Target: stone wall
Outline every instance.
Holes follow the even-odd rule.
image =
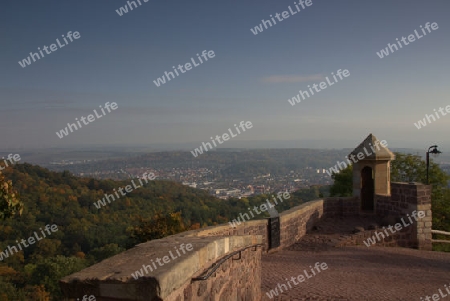
[[[248,248],[226,259],[212,275],[207,279],[188,282],[167,297],[164,301],[175,301],[194,300],[198,301],[221,300],[261,300],[261,259],[261,247],[256,248]],[[201,275],[193,275],[196,277]],[[210,298],[214,295],[214,299]]]
[[[415,228],[414,224],[410,226],[403,227],[400,231],[393,233],[388,230],[382,228],[378,228],[374,230],[367,230],[359,232],[355,234],[351,235],[346,239],[341,240],[337,246],[341,247],[348,246],[367,246],[367,243],[369,246],[386,247],[399,247],[414,248],[418,248],[417,240],[415,238]],[[375,241],[375,245],[366,240],[369,238]]]
[[[261,274],[261,252],[271,252],[288,247],[302,238],[322,217],[341,218],[360,215],[360,201],[357,196],[347,198],[329,198],[312,201],[293,208],[280,214],[280,246],[271,250],[268,247],[268,219],[254,220],[233,225],[227,224],[189,231],[161,239],[144,243],[61,280],[61,287],[68,300],[73,301],[85,295],[94,295],[98,301],[157,300],[180,301],[193,301],[212,300],[210,296],[215,296],[214,300],[260,300]],[[379,246],[391,246],[414,247],[421,249],[431,249],[431,186],[419,184],[392,183],[392,195],[376,195],[375,200],[375,213],[380,216],[391,216],[394,222],[415,210],[422,210],[427,213],[424,219],[375,244]],[[150,266],[150,262],[159,258],[178,248],[181,244],[194,246],[191,253],[184,254],[153,271],[136,279],[130,275],[145,266]],[[351,236],[344,244],[363,244],[363,240],[374,235],[376,231],[364,231]],[[194,280],[209,271],[215,266],[219,267],[206,280]]]
[[[185,232],[162,239],[144,243],[95,265],[62,279],[61,286],[65,294],[71,301],[84,295],[94,295],[98,301],[153,300],[177,301],[210,300],[212,294],[221,300],[259,300],[261,283],[261,251],[268,252],[268,219],[264,219],[240,223],[233,227],[227,224]],[[323,215],[325,200],[316,200],[293,208],[280,214],[280,247],[270,250],[273,251],[290,246],[306,234]],[[193,252],[174,260],[136,280],[130,275],[145,266],[149,267],[153,262],[179,247],[181,243],[193,245]],[[192,280],[206,273],[218,263],[219,267],[205,280]]]
[[[194,231],[193,234],[199,237],[218,236],[223,236],[246,235],[258,235],[262,236],[262,243],[264,247],[264,251],[268,249],[267,235],[267,231],[268,223],[267,219],[263,219],[259,220],[253,220],[245,222],[241,222],[240,224],[233,227],[228,224],[223,224],[221,225],[208,227]]]
[[[261,283],[261,236],[197,237],[195,231],[189,231],[161,239],[140,244],[124,252],[62,279],[60,283],[64,295],[71,301],[86,295],[94,295],[98,301],[119,301],[140,300],[144,301],[177,300],[207,300],[211,294],[223,296],[223,300],[259,300]],[[193,279],[209,271],[218,263],[218,268],[205,280],[193,281]],[[180,244],[193,246],[190,248],[185,248],[186,252],[181,251]],[[139,269],[142,273],[137,276]],[[158,262],[157,258],[163,259]]]
[[[410,241],[406,245],[425,250],[432,250],[431,235],[432,223],[431,200],[431,192],[432,186],[419,183],[391,183],[391,196],[381,195],[375,195],[375,208],[376,214],[380,217],[392,217],[397,221],[403,217],[406,221],[409,214],[410,216],[413,211],[425,211],[425,217],[415,223],[411,227],[411,232],[406,239]]]
[[[324,200],[315,200],[293,208],[284,212],[280,216],[280,226],[281,230],[280,241],[280,247],[273,250],[283,249],[290,246],[299,240],[305,235],[307,231],[311,230],[315,223],[317,223],[323,215],[324,211]]]
[[[328,218],[338,217],[357,216],[360,211],[360,202],[359,197],[331,197],[326,199],[324,203],[324,215]]]
[[[425,202],[432,199],[430,194],[427,199],[426,193],[431,191],[427,186],[419,183],[391,183],[391,196],[381,195],[376,195],[376,213],[380,216],[387,216],[402,217],[416,209],[418,203]]]
[[[293,244],[306,234],[306,231],[311,229],[315,222],[316,222],[322,217],[324,210],[324,200],[315,200],[292,208],[280,214],[280,247],[271,250],[278,250],[289,246]],[[196,234],[198,236],[220,236],[243,235],[261,235],[262,237],[263,250],[267,252],[269,248],[268,239],[268,219],[263,219],[261,220],[254,220],[246,222],[242,222],[238,225],[233,226],[227,224],[200,229]]]

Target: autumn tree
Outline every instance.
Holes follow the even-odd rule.
[[[0,171],[0,218],[2,219],[9,218],[17,214],[21,215],[23,208],[23,204],[19,201],[17,193],[13,188],[11,180],[7,181],[2,173]]]
[[[145,242],[150,240],[159,239],[167,236],[176,234],[185,231],[185,227],[182,220],[181,212],[166,214],[159,212],[158,211],[152,219],[146,220],[140,217],[139,219],[139,223],[131,232],[131,237],[140,242]]]

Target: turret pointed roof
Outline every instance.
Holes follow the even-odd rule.
[[[364,154],[364,160],[395,160],[395,155],[388,148],[383,146],[379,140],[371,133],[370,133],[364,141],[349,154],[349,156],[352,155],[357,156],[359,152]]]

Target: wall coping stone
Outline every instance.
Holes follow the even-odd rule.
[[[260,219],[251,220],[243,222],[242,222],[238,225],[234,227],[229,224],[230,223],[211,226],[196,230],[195,229],[196,233],[193,233],[193,235],[201,237],[205,236],[209,236],[214,234],[214,232],[220,232],[224,230],[231,230],[242,227],[261,226],[266,226],[267,224],[267,218],[262,218]]]
[[[229,253],[243,248],[262,243],[262,235],[230,236],[209,236],[196,237],[192,235],[176,235],[171,236],[139,244],[128,250],[64,278],[60,282],[63,289],[68,287],[67,292],[71,292],[70,287],[74,282],[87,287],[94,285],[91,289],[99,297],[117,298],[127,300],[151,300],[150,295],[154,295],[158,283],[161,290],[160,297],[164,299],[198,273],[204,270],[219,259]],[[155,262],[157,269],[136,280],[130,275],[141,269],[143,265],[151,265],[151,259]],[[172,249],[172,254],[177,257],[162,266],[158,265],[155,260],[169,255],[168,251]],[[179,258],[174,250],[179,248],[181,243],[193,245],[193,251],[180,252]],[[146,287],[147,292],[138,295],[139,287]],[[68,296],[74,298],[77,296]]]
[[[412,187],[421,186],[432,186],[430,185],[424,184],[420,182],[391,182],[391,185],[398,186],[408,186]]]

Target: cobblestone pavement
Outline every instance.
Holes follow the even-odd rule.
[[[374,222],[367,219],[356,219],[349,222],[326,221],[320,224],[316,230],[309,233],[298,243],[285,250],[270,254],[263,255],[262,262],[262,285],[263,301],[270,300],[358,301],[392,301],[397,300],[406,301],[421,300],[420,297],[431,296],[439,293],[439,288],[445,293],[445,285],[450,286],[450,253],[431,252],[404,248],[394,248],[371,246],[334,247],[339,241],[349,236],[356,225],[366,227]],[[302,274],[305,269],[311,275],[309,266],[313,266],[317,262],[327,264],[329,268],[302,282],[296,285],[291,281],[291,286],[277,297],[270,298],[265,294],[282,284],[287,285],[287,280]],[[443,301],[450,301],[450,295],[439,299]]]

